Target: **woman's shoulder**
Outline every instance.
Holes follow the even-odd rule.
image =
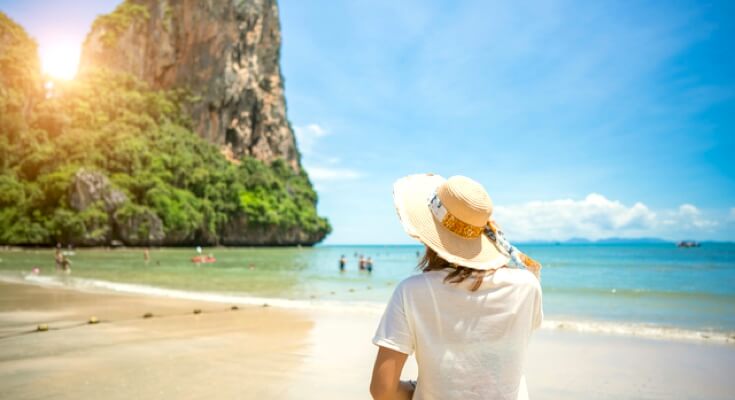
[[[443,284],[447,273],[444,271],[428,271],[414,274],[404,279],[398,283],[396,290],[403,293],[410,292],[422,292],[426,290],[428,286],[434,286]]]
[[[501,268],[486,278],[483,287],[487,288],[510,285],[531,291],[541,291],[541,287],[539,282],[531,272],[523,269],[513,268]],[[397,285],[396,290],[403,293],[427,290],[427,286],[436,287],[453,286],[446,283],[443,279],[447,276],[447,271],[428,271],[421,273],[415,274],[404,279]],[[465,286],[469,287],[471,284],[468,279]]]
[[[412,289],[418,286],[422,286],[426,285],[426,280],[427,276],[433,273],[439,271],[434,271],[430,272],[425,272],[414,274],[404,279],[398,283],[397,288],[405,290],[408,289]]]
[[[540,282],[538,280],[530,271],[524,269],[514,268],[501,268],[495,272],[494,280],[505,282],[535,290],[541,290]]]

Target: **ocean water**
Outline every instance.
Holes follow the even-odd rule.
[[[286,307],[339,307],[362,308],[379,313],[398,281],[417,272],[416,265],[423,248],[419,246],[319,246],[314,248],[204,248],[204,254],[211,253],[218,259],[214,264],[194,264],[190,259],[197,254],[194,249],[174,248],[152,249],[150,263],[144,262],[142,249],[78,249],[72,257],[72,274],[55,273],[53,250],[0,251],[0,280],[70,287],[82,290],[112,291],[252,304],[266,303]],[[672,244],[639,244],[527,245],[519,247],[544,265],[542,283],[544,295],[545,327],[586,331],[688,339],[714,339],[735,343],[735,244],[704,243],[700,248],[680,249]],[[359,254],[372,257],[375,268],[371,274],[358,270],[357,263]],[[340,273],[337,262],[342,254],[348,258],[347,270]],[[36,266],[42,271],[37,275],[29,272]]]

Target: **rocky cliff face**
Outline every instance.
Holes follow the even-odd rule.
[[[276,0],[230,0],[214,1],[192,0],[127,0],[112,13],[97,19],[83,46],[80,74],[98,66],[131,73],[158,89],[185,88],[200,99],[192,105],[191,112],[195,130],[203,137],[219,146],[224,154],[238,159],[242,156],[252,156],[266,163],[282,157],[294,171],[300,171],[300,161],[292,129],[287,119],[283,85],[279,62],[281,36]]]
[[[100,172],[88,171],[82,168],[75,173],[70,186],[68,195],[71,208],[81,213],[98,204],[108,215],[107,222],[87,227],[85,234],[75,237],[76,245],[89,246],[102,245],[115,242],[130,245],[150,245],[173,244],[181,243],[181,238],[170,238],[165,234],[162,221],[155,213],[148,210],[132,214],[125,211],[124,207],[128,201],[127,196],[121,191],[112,187],[107,177]]]

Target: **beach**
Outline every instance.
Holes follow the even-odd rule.
[[[39,2],[0,0],[0,399],[368,399],[377,342],[398,349],[415,347],[422,367],[410,356],[400,378],[418,381],[416,398],[499,394],[534,399],[735,399],[735,170],[732,154],[735,77],[732,73],[733,2],[540,2],[309,2],[269,0],[205,1],[116,0]],[[396,357],[382,355],[372,392],[389,394],[396,382]]]
[[[0,385],[5,399],[59,398],[64,399],[128,398],[227,399],[369,399],[368,386],[375,350],[370,341],[380,314],[360,309],[290,309],[273,306],[244,305],[233,311],[228,304],[138,295],[82,292],[77,290],[33,285],[0,283]],[[662,340],[543,329],[534,333],[525,371],[532,399],[623,398],[648,399],[729,399],[735,392],[735,382],[730,378],[735,356],[734,345]],[[403,377],[416,377],[416,367],[410,358]],[[48,332],[34,331],[40,323],[48,324]],[[91,315],[101,320],[99,324],[86,324]],[[153,318],[143,318],[144,313],[153,313]]]

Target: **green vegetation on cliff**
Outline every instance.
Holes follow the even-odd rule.
[[[181,91],[156,91],[131,76],[103,71],[92,72],[43,94],[35,45],[19,27],[0,12],[0,244],[54,244],[58,241],[80,244],[106,244],[115,239],[128,244],[219,244],[225,235],[248,237],[248,232],[226,232],[234,220],[248,229],[273,232],[273,239],[252,242],[282,244],[313,243],[322,239],[331,229],[327,221],[316,214],[316,195],[305,173],[296,173],[280,160],[268,165],[251,158],[244,158],[238,166],[226,160],[215,147],[192,132],[186,108],[189,97]],[[296,240],[277,241],[279,232],[290,232],[295,229],[302,233]],[[249,243],[250,239],[230,240],[234,243]],[[91,184],[96,190],[84,189]]]
[[[25,118],[29,113],[32,102],[41,96],[40,62],[38,56],[36,43],[26,33],[23,28],[16,24],[0,11],[0,132],[4,134],[0,135],[0,143],[7,141],[6,134],[15,134],[20,131],[26,129]],[[5,163],[5,159],[1,158],[0,163]]]
[[[128,1],[124,1],[111,13],[99,16],[94,22],[93,29],[102,30],[104,33],[101,38],[104,44],[109,47],[113,46],[120,35],[134,23],[138,21],[145,21],[149,19],[150,15],[148,10],[145,6]]]

